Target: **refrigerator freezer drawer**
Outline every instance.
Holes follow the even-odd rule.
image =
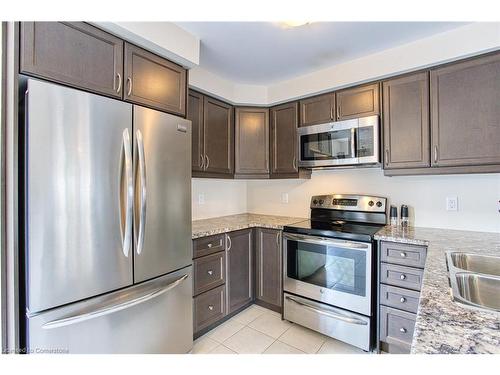
[[[192,324],[192,265],[183,269],[139,285],[88,300],[27,317],[28,341],[28,352],[33,353],[186,353],[191,350],[193,333]]]

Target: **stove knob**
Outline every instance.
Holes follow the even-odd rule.
[[[371,208],[374,204],[374,202],[370,200],[368,203],[368,204]]]
[[[321,206],[324,202],[324,200],[322,199],[321,200],[320,198],[319,203]]]
[[[314,206],[315,205],[319,202],[315,199],[313,201]]]
[[[382,207],[382,202],[378,201],[377,201],[376,205],[378,206],[376,207]]]

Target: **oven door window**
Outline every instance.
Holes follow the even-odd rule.
[[[300,138],[301,160],[311,160],[330,160],[355,158],[355,129],[346,129],[342,130],[338,130],[320,133],[301,135]]]
[[[343,248],[335,246],[288,240],[287,243],[287,277],[300,281],[337,291],[360,296],[366,296],[366,262],[367,255],[366,251],[362,250],[347,248]]]

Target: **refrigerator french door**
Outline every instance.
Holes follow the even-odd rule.
[[[189,351],[192,344],[191,257],[190,154],[190,122],[181,118],[107,98],[28,78],[25,99],[25,244],[26,320],[27,348],[29,352],[49,352],[53,349],[79,353],[155,353],[159,352],[180,353]]]

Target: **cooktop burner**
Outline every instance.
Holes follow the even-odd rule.
[[[354,195],[337,195],[331,195],[313,196],[311,199],[311,219],[289,225],[284,227],[285,232],[326,237],[337,238],[370,242],[376,232],[386,224],[386,199],[381,197]]]

